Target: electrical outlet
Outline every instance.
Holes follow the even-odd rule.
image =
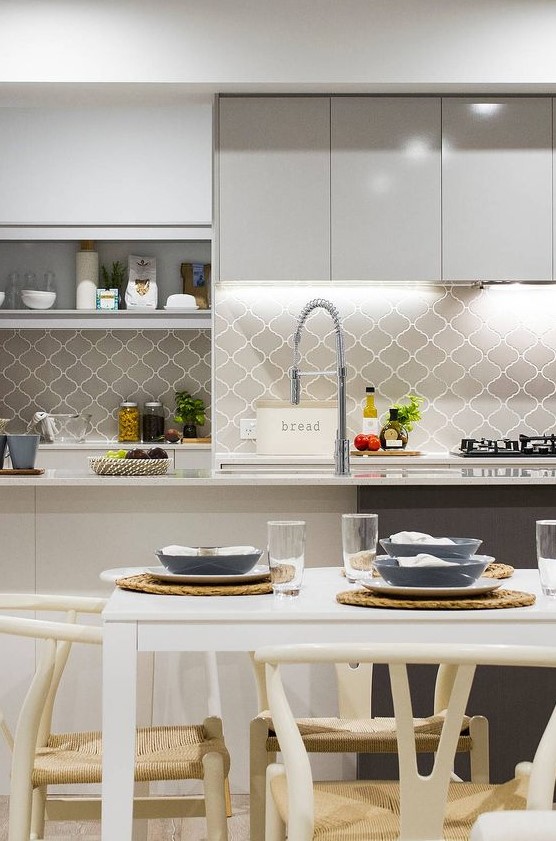
[[[256,439],[256,419],[240,419],[240,440],[252,440]]]

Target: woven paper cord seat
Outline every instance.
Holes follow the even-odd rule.
[[[397,841],[399,833],[400,800],[397,783],[380,782],[363,784],[359,782],[315,783],[315,823],[314,838],[320,841],[337,841],[341,838],[351,841]],[[473,824],[481,812],[505,809],[524,809],[526,805],[527,789],[526,777],[499,786],[468,783],[452,783],[449,788],[444,830],[444,837],[449,841],[467,841]],[[272,794],[283,821],[287,821],[287,789],[285,777],[279,776],[271,782]]]
[[[73,643],[102,644],[102,627],[76,624],[77,613],[101,614],[106,600],[68,596],[47,596],[20,594],[0,594],[0,610],[58,611],[64,613],[66,621],[56,621],[0,615],[0,632],[43,640],[41,656],[20,712],[14,738],[0,713],[0,727],[13,752],[10,798],[8,841],[27,841],[44,837],[45,820],[88,820],[100,818],[100,797],[92,797],[48,795],[48,785],[99,784],[102,780],[102,740],[100,731],[50,734],[53,709],[57,691]],[[134,797],[134,816],[139,818],[206,816],[208,838],[212,841],[227,841],[226,786],[230,760],[223,738],[221,718],[211,715],[202,724],[157,726],[141,728],[137,730],[135,781],[146,785],[153,781],[200,780],[203,785],[203,797],[142,795]]]
[[[196,779],[202,780],[204,776],[202,760],[207,753],[215,752],[220,754],[224,761],[224,774],[228,775],[230,760],[223,739],[210,738],[203,725],[187,725],[144,728],[137,729],[135,776],[136,782],[149,782],[167,780]],[[37,750],[32,778],[33,787],[57,784],[99,783],[102,779],[102,737],[100,732],[77,732],[51,735],[46,746]]]

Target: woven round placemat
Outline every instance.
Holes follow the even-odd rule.
[[[489,593],[472,597],[456,599],[444,598],[429,599],[413,598],[399,598],[373,594],[369,591],[359,590],[341,592],[336,595],[337,601],[342,604],[366,607],[424,610],[462,610],[508,608],[529,606],[535,603],[535,596],[527,593],[502,589]]]
[[[501,563],[493,562],[487,566],[486,570],[483,572],[482,577],[485,577],[495,579],[503,579],[511,577],[515,570],[513,566]]]
[[[139,575],[119,579],[115,582],[117,586],[123,589],[162,595],[224,596],[247,595],[257,595],[271,593],[272,589],[270,580],[266,580],[242,584],[192,585],[159,581],[152,575],[145,573]]]

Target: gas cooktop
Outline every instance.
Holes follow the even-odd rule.
[[[529,436],[521,434],[517,439],[504,438],[500,439],[474,438],[462,438],[459,449],[452,451],[454,455],[471,458],[480,457],[556,457],[556,435]]]

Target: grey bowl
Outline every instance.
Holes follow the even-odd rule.
[[[263,550],[256,549],[239,553],[229,554],[222,554],[218,547],[198,547],[196,555],[174,555],[163,554],[161,550],[156,550],[155,554],[162,565],[170,572],[174,574],[185,575],[240,575],[251,571],[263,554]]]
[[[447,544],[402,543],[394,543],[389,539],[384,538],[379,541],[384,550],[392,557],[404,557],[413,556],[417,554],[424,553],[446,559],[465,559],[475,554],[482,542],[480,539],[466,538],[450,538],[455,545]]]
[[[472,585],[482,574],[493,558],[488,556],[473,556],[467,559],[444,558],[444,560],[457,561],[457,565],[453,566],[432,567],[422,566],[404,567],[398,565],[398,559],[390,556],[378,556],[375,565],[377,570],[384,580],[395,586],[412,587],[463,587]]]

